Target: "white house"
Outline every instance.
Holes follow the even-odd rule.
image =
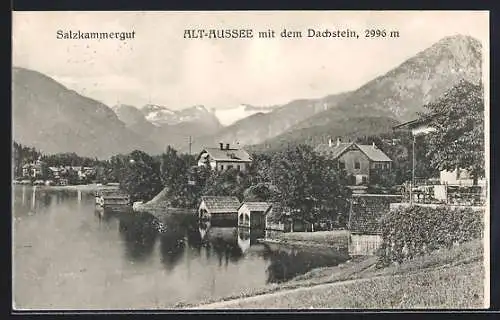
[[[42,175],[42,167],[43,163],[41,159],[41,157],[40,156],[37,160],[27,164],[23,165],[22,170],[23,168],[23,176],[27,177],[31,177],[33,178],[38,177]]]
[[[229,144],[225,145],[221,142],[219,148],[204,148],[199,154],[197,158],[198,166],[205,166],[209,167],[213,170],[222,171],[230,169],[236,169],[240,171],[247,171],[252,161],[251,157],[245,150],[236,148],[231,148]]]
[[[461,169],[459,168],[452,171],[445,170],[441,170],[439,179],[441,184],[454,185],[473,185],[473,180],[469,172],[465,169]],[[414,137],[427,134],[432,132],[436,130],[431,124],[433,117],[430,115],[424,117],[401,124],[394,127],[394,129],[409,129]],[[484,179],[477,182],[480,184],[486,183]]]

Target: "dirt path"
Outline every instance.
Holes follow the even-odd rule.
[[[190,309],[206,310],[209,309],[227,309],[250,308],[258,308],[261,303],[269,306],[269,301],[277,299],[285,296],[290,297],[296,294],[303,293],[307,293],[312,296],[321,291],[344,285],[357,284],[374,280],[379,280],[412,276],[424,274],[448,267],[446,264],[435,268],[430,268],[420,271],[401,274],[391,274],[348,280],[344,280],[336,282],[316,285],[307,287],[303,287],[292,289],[287,289],[275,292],[248,297],[212,303],[189,308]],[[279,309],[283,308],[278,305],[273,308]],[[297,306],[297,309],[301,309],[301,306]]]
[[[315,291],[321,290],[332,287],[349,284],[366,282],[367,281],[377,279],[381,279],[396,276],[380,276],[376,277],[348,280],[331,283],[316,285],[308,287],[303,287],[299,288],[282,290],[277,292],[248,297],[225,301],[222,301],[190,308],[191,309],[224,309],[241,308],[245,308],[245,306],[240,306],[240,304],[248,304],[246,303],[256,304],[271,299],[303,292],[310,292],[311,295],[313,295]]]

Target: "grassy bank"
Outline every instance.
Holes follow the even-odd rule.
[[[278,240],[288,243],[294,243],[313,246],[317,245],[340,249],[347,249],[348,245],[349,233],[347,230],[336,230],[334,231],[301,232],[285,233],[278,234],[277,239]]]
[[[277,308],[281,309],[338,308],[370,309],[387,308],[393,309],[434,308],[442,309],[453,308],[461,308],[470,309],[483,307],[483,288],[481,279],[484,272],[482,262],[475,262],[462,265],[449,267],[413,274],[388,276],[372,278],[365,278],[298,290],[263,297],[259,299],[245,299],[219,307],[226,308],[253,308],[262,309]]]
[[[480,308],[483,304],[483,280],[484,274],[482,240],[475,240],[468,243],[445,250],[438,250],[428,255],[417,258],[399,265],[393,265],[379,269],[375,268],[377,257],[360,257],[338,266],[316,269],[285,283],[268,285],[264,287],[249,290],[233,296],[202,302],[197,308],[364,308],[428,308]],[[205,305],[213,302],[217,303]]]

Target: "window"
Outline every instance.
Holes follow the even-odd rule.
[[[339,169],[345,169],[345,163],[342,159],[338,164],[339,164]]]
[[[355,169],[360,169],[360,162],[359,161],[355,161],[354,166]]]
[[[220,168],[222,171],[224,169],[224,165],[221,165]]]
[[[367,181],[367,177],[366,176],[362,176],[362,182],[364,185]]]
[[[237,166],[237,170],[240,171],[241,169],[239,163]]]
[[[228,165],[228,170],[233,168],[233,165]]]

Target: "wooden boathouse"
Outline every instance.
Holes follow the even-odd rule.
[[[241,205],[237,197],[229,196],[201,196],[201,202],[198,208],[198,217],[200,221],[209,221],[212,223],[220,222],[233,223],[233,221],[235,226],[238,218],[238,210]]]
[[[131,204],[129,195],[117,188],[111,189],[101,189],[96,191],[95,196],[96,206],[105,209],[119,209],[128,208]]]
[[[238,210],[238,227],[255,228],[262,229],[266,228],[266,217],[268,213],[272,210],[272,204],[265,202],[244,202]]]

